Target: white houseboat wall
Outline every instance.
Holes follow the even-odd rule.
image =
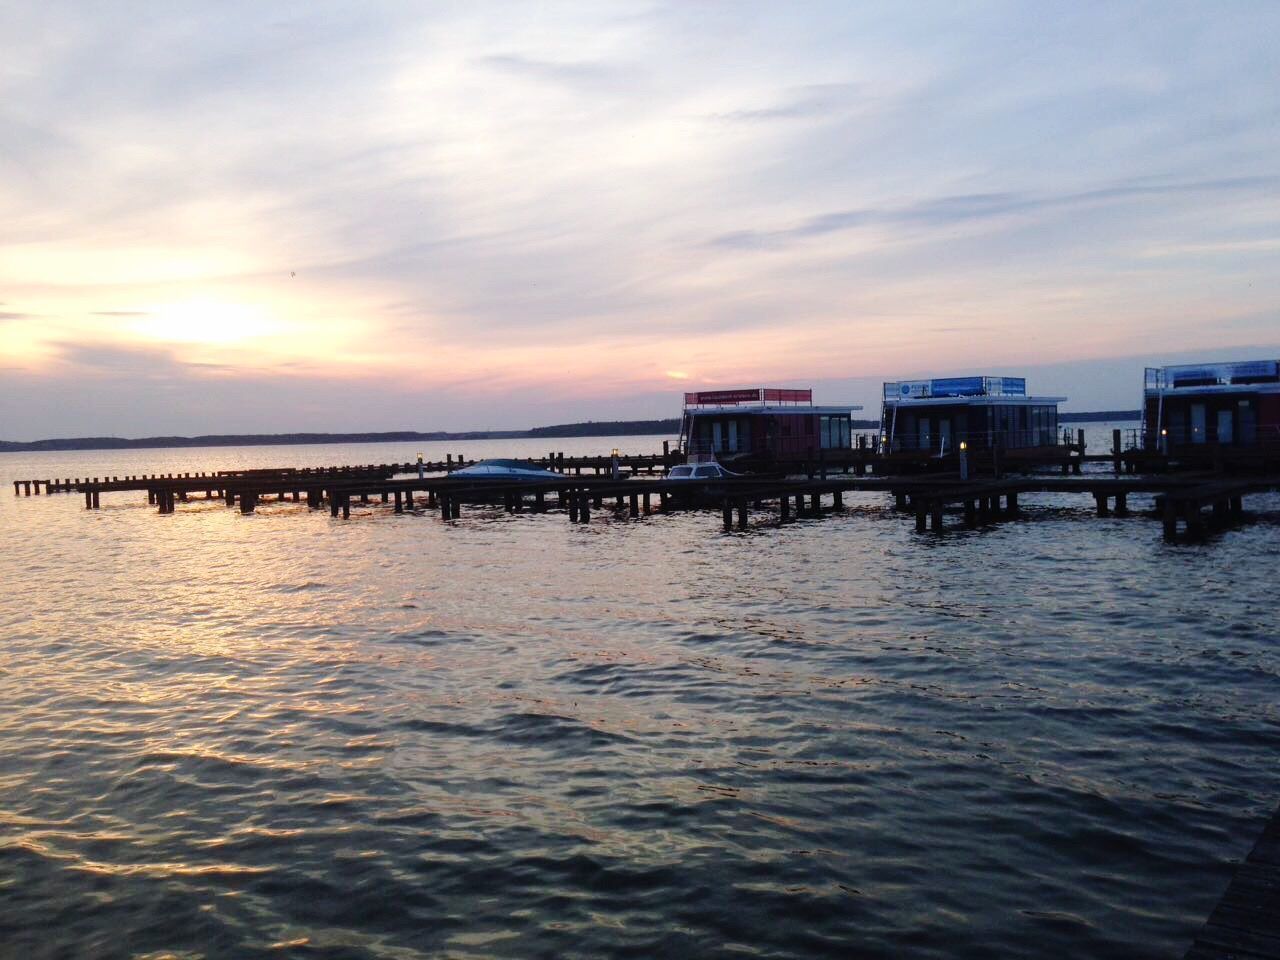
[[[1027,397],[1025,377],[973,376],[885,382],[883,388],[880,447],[888,454],[907,453],[914,455],[945,456],[958,451],[962,443],[974,451],[987,449],[1026,450],[1055,446],[1058,442],[1058,404],[1065,401],[1064,397]]]
[[[764,461],[805,459],[823,450],[850,449],[852,441],[852,412],[863,409],[859,405],[817,406],[812,403],[812,390],[755,387],[729,390],[685,392],[680,442],[682,451],[692,460],[711,458],[724,461],[743,459]]]
[[[1144,382],[1143,446],[1147,449],[1170,454],[1182,449],[1211,445],[1226,447],[1280,446],[1280,360],[1251,360],[1232,362],[1174,365],[1146,368]]]

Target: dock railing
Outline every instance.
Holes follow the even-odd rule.
[[[939,434],[923,436],[916,434],[899,434],[879,445],[885,449],[876,452],[909,453],[924,453],[941,456],[957,453],[960,442],[964,442],[970,451],[997,449],[1005,450],[1060,447],[1069,448],[1076,442],[1070,436],[1070,431],[1065,431],[1061,436],[1051,427],[1035,429],[969,432],[962,436],[945,437]]]

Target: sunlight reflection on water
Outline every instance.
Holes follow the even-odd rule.
[[[163,518],[132,493],[86,513],[73,497],[2,498],[0,764],[0,937],[20,955],[370,956],[705,955],[748,950],[767,955],[1159,957],[1183,950],[1274,803],[1279,729],[1273,574],[1279,553],[1276,498],[1256,500],[1262,519],[1197,547],[1166,547],[1148,519],[1096,520],[1072,500],[1028,497],[1027,519],[982,532],[921,537],[878,496],[853,497],[846,514],[781,527],[761,514],[746,534],[723,535],[714,514],[657,515],[633,521],[604,509],[584,528],[562,517],[469,510],[455,525],[370,505],[343,523],[293,504],[269,504],[253,516],[194,502]],[[0,457],[7,477],[413,459],[401,446],[55,454]],[[653,438],[526,442],[528,452],[652,448]]]

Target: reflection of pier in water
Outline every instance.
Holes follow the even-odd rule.
[[[349,518],[353,505],[388,504],[396,514],[423,509],[438,511],[443,520],[459,519],[463,505],[502,505],[508,513],[564,511],[572,523],[586,523],[608,503],[630,517],[688,507],[719,508],[725,530],[747,529],[752,511],[774,511],[781,522],[843,510],[845,494],[885,493],[892,497],[896,509],[913,515],[918,532],[944,532],[947,514],[957,514],[965,528],[978,529],[1022,515],[1021,497],[1036,494],[1076,495],[1093,499],[1097,517],[1130,516],[1129,497],[1154,496],[1154,509],[1146,514],[1161,519],[1166,540],[1201,539],[1210,528],[1244,520],[1244,496],[1280,489],[1280,474],[1227,475],[1216,473],[1037,475],[962,478],[954,473],[872,475],[872,460],[855,457],[806,463],[800,476],[780,474],[709,480],[667,479],[660,474],[680,456],[669,452],[655,455],[565,458],[562,454],[522,461],[555,472],[552,477],[501,479],[453,476],[456,469],[474,462],[450,456],[445,462],[274,469],[44,481],[15,481],[15,494],[28,485],[51,492],[82,492],[87,509],[99,508],[103,493],[144,492],[161,513],[174,513],[177,504],[198,497],[220,499],[248,514],[268,500],[304,502],[315,511],[328,505],[331,516]]]

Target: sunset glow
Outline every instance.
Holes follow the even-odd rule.
[[[1095,365],[1274,349],[1280,327],[1280,181],[1273,170],[1277,90],[1262,42],[1280,24],[1270,7],[1202,23],[1103,9],[1058,18],[1050,40],[1026,8],[863,13],[837,5],[798,19],[771,5],[579,8],[507,6],[500,17],[458,10],[310,8],[264,18],[232,3],[139,19],[110,46],[93,45],[90,20],[115,14],[48,10],[7,15],[5,36],[25,38],[7,59],[13,130],[0,157],[0,342],[7,372],[0,404],[30,403],[44,412],[5,429],[10,436],[212,428],[306,430],[318,403],[337,425],[429,428],[532,425],[538,420],[673,415],[681,385],[767,381],[818,386],[820,393],[871,403],[879,379],[971,369],[1044,370],[1045,387],[1093,406],[1133,406],[1135,389]],[[147,390],[199,381],[206,394],[198,409],[156,405]],[[99,420],[101,390],[131,394],[137,421]]]

